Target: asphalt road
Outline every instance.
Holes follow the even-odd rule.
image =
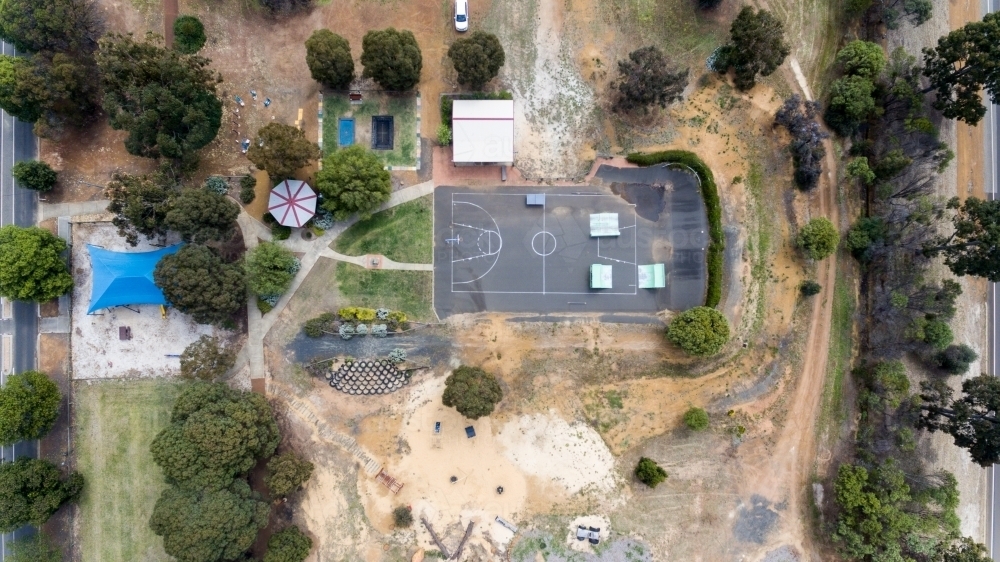
[[[37,138],[33,135],[32,124],[21,122],[0,110],[0,225],[34,226],[37,197],[34,192],[16,187],[11,172],[14,162],[36,158],[38,150]],[[15,302],[12,307],[12,318],[0,320],[0,334],[12,334],[13,354],[11,365],[15,373],[36,369],[36,349],[38,329],[38,308],[35,303]],[[22,457],[38,457],[38,441],[17,443],[11,446],[0,447],[0,458],[6,463]],[[5,559],[12,539],[29,536],[35,532],[33,528],[26,527],[0,537],[0,562]],[[13,46],[0,41],[0,51],[5,55],[15,55]],[[5,382],[7,373],[0,370],[0,383]]]

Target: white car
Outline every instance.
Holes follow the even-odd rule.
[[[469,15],[468,8],[468,0],[455,0],[455,15],[454,19],[455,23],[455,29],[460,32],[464,32],[468,30],[468,19]]]

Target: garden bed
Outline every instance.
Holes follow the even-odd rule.
[[[324,155],[328,155],[340,148],[340,118],[349,118],[354,120],[354,136],[353,143],[372,149],[373,116],[392,116],[392,150],[373,150],[381,158],[387,167],[398,168],[418,168],[420,159],[419,136],[419,95],[405,94],[393,94],[365,91],[361,104],[351,104],[346,94],[340,93],[323,96],[323,147]]]

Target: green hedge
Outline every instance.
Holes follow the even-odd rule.
[[[684,165],[692,169],[699,177],[702,194],[706,206],[710,237],[710,242],[707,253],[708,274],[705,306],[716,307],[721,299],[725,242],[721,217],[721,205],[713,174],[706,164],[692,152],[680,150],[670,150],[652,153],[632,153],[627,156],[627,161],[642,166],[649,166],[663,163]]]

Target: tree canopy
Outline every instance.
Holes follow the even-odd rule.
[[[787,98],[775,115],[775,123],[786,128],[791,136],[790,150],[792,154],[795,169],[794,180],[799,188],[806,191],[814,189],[817,185],[822,172],[822,162],[826,152],[822,143],[829,135],[822,131],[815,118],[819,110],[818,102],[803,100],[799,95],[795,94]]]
[[[974,126],[985,115],[986,109],[982,102],[981,91],[984,87],[993,103],[1000,103],[1000,68],[994,62],[1000,58],[1000,13],[994,12],[985,15],[982,21],[970,23],[939,38],[937,46],[924,50],[924,65],[923,74],[931,81],[928,90],[935,90],[936,96],[933,106],[948,118],[961,120]]]
[[[291,177],[296,170],[308,165],[310,161],[320,158],[320,151],[317,145],[306,138],[302,130],[293,126],[272,122],[261,128],[247,152],[247,157],[258,169],[267,171],[272,182],[277,183]]]
[[[183,378],[191,380],[199,380],[209,382],[220,380],[235,364],[236,358],[236,351],[230,346],[226,345],[217,338],[202,334],[197,340],[186,347],[180,357],[180,371]]]
[[[236,228],[236,220],[240,211],[239,205],[225,196],[202,188],[191,188],[183,190],[172,199],[169,209],[163,218],[163,225],[169,230],[178,232],[186,242],[200,244],[213,240],[226,242],[234,236]]]
[[[259,459],[268,457],[274,453],[280,437],[270,406],[262,395],[233,390],[222,383],[194,382],[185,386],[175,403],[170,422],[154,439],[150,447],[155,462],[161,467],[168,482],[182,488],[196,490],[221,490],[227,488],[235,478],[248,472]]]
[[[955,211],[952,220],[954,230],[950,235],[937,237],[926,244],[923,250],[927,256],[943,255],[945,264],[958,276],[970,275],[984,277],[992,282],[1000,281],[1000,200],[990,201],[969,197],[964,201],[960,201],[958,197],[954,197],[947,203],[947,209]]]
[[[164,174],[138,175],[115,173],[105,190],[105,195],[109,200],[107,211],[115,215],[111,222],[117,227],[119,235],[123,237],[129,245],[136,246],[140,235],[150,239],[166,235],[165,219],[170,206],[170,200],[175,190],[175,186]]]
[[[41,192],[46,192],[51,190],[56,184],[58,177],[56,171],[43,161],[32,160],[30,161],[21,161],[14,164],[12,168],[12,174],[18,185],[23,188]]]
[[[618,99],[615,107],[616,111],[630,112],[639,108],[646,109],[651,105],[665,107],[669,104],[682,99],[682,94],[688,83],[689,70],[674,71],[661,50],[654,46],[646,46],[630,53],[628,60],[618,62],[619,75],[613,87],[618,91]]]
[[[700,431],[708,428],[710,421],[707,411],[702,408],[696,407],[690,407],[685,413],[683,417],[684,424],[690,429],[696,431]]]
[[[311,36],[305,41],[306,53],[306,61],[313,79],[333,89],[347,89],[354,78],[354,64],[349,43],[345,38],[326,29],[320,29],[313,32]]]
[[[73,280],[63,255],[67,248],[65,241],[46,230],[36,227],[22,228],[11,224],[0,228],[0,295],[15,300],[45,302],[67,293],[73,288]]]
[[[697,356],[707,356],[717,354],[730,339],[730,329],[728,321],[717,309],[700,306],[690,309],[676,316],[671,320],[666,332],[667,339],[680,347],[689,354]]]
[[[403,91],[412,89],[419,81],[422,68],[422,56],[415,37],[410,30],[399,31],[392,27],[381,30],[371,30],[363,36],[361,62],[364,67],[363,76],[374,79],[379,85],[388,90]]]
[[[655,488],[659,484],[667,479],[667,472],[653,460],[645,457],[641,457],[638,462],[634,471],[636,478],[641,482],[651,488]]]
[[[8,533],[26,524],[41,526],[65,503],[76,500],[83,488],[84,478],[76,471],[65,477],[56,465],[45,460],[22,457],[12,462],[0,463],[0,532]]]
[[[503,392],[495,376],[478,367],[460,366],[447,377],[442,402],[445,406],[453,407],[465,417],[474,420],[492,413],[496,405],[503,398]]]
[[[10,115],[26,123],[34,123],[42,117],[49,104],[48,88],[44,77],[29,58],[4,55],[0,55],[0,106]]]
[[[274,497],[285,497],[299,489],[310,478],[315,466],[307,460],[301,458],[293,452],[286,452],[270,459],[267,465],[268,473],[264,480],[266,485]]]
[[[944,380],[938,379],[922,383],[920,395],[923,413],[916,426],[931,431],[944,431],[953,437],[955,445],[968,450],[973,460],[985,468],[1000,461],[1000,421],[995,413],[1000,409],[1000,379],[985,374],[962,382],[962,397],[953,399],[953,391]]]
[[[823,217],[817,217],[809,221],[800,231],[796,241],[798,245],[810,259],[820,260],[834,253],[839,243],[839,233],[831,221]]]
[[[203,147],[215,138],[221,123],[222,104],[215,94],[215,86],[222,78],[208,68],[210,60],[196,55],[185,55],[175,50],[163,48],[160,37],[149,34],[141,41],[136,41],[132,35],[109,34],[100,40],[97,61],[104,93],[103,108],[108,113],[112,129],[128,131],[125,147],[133,155],[154,158],[164,157],[189,163],[195,159],[194,151]]]
[[[9,552],[5,559],[6,562],[64,562],[63,554],[60,548],[51,541],[48,537],[40,533],[33,536],[20,538],[8,543]]]
[[[286,248],[273,242],[263,242],[248,252],[245,257],[245,266],[249,288],[254,293],[261,296],[281,295],[288,289],[299,266],[299,262],[292,252]]]
[[[154,283],[161,288],[167,301],[181,312],[191,314],[195,322],[220,324],[228,320],[246,301],[246,284],[242,268],[236,264],[227,264],[210,248],[200,245],[187,245],[174,254],[165,256],[158,262],[153,274]]]
[[[885,53],[879,44],[861,40],[853,40],[837,53],[837,61],[841,66],[845,74],[864,77],[873,80],[877,79],[887,64],[887,59]]]
[[[330,154],[324,159],[322,169],[316,173],[316,187],[323,196],[322,207],[333,214],[336,220],[344,220],[356,213],[364,220],[375,210],[389,199],[392,190],[390,173],[385,170],[382,161],[371,151],[359,145],[353,145]]]
[[[156,503],[150,520],[150,526],[154,533],[163,537],[164,551],[181,562],[208,562],[238,560],[253,544],[259,530],[266,526],[270,507],[256,495],[245,481],[235,480],[227,487],[220,489],[188,489],[170,486],[165,489]]]
[[[4,0],[0,5],[0,38],[13,44],[18,51],[32,53],[43,51],[56,52],[88,53],[93,51],[96,46],[96,39],[100,34],[100,27],[94,11],[93,4],[84,0]]]
[[[36,440],[49,432],[57,419],[62,398],[58,386],[44,374],[36,371],[26,371],[21,373],[8,375],[5,383],[0,389],[0,444],[7,445],[23,440]]]
[[[749,90],[755,86],[757,75],[769,76],[781,65],[790,52],[790,48],[784,38],[784,27],[782,22],[765,9],[757,10],[745,5],[731,24],[730,41],[717,52],[713,67],[716,71],[725,72],[730,68],[734,69],[736,87],[741,90]]]
[[[505,54],[498,38],[493,34],[477,30],[465,37],[457,39],[448,49],[448,56],[451,60],[456,70],[459,84],[474,90],[482,89],[484,85],[497,76],[500,69],[505,63]]]
[[[281,530],[272,535],[268,542],[267,551],[262,562],[302,562],[307,558],[312,547],[312,540],[296,526],[292,525]]]
[[[197,52],[204,46],[206,39],[203,23],[196,17],[189,15],[181,15],[174,22],[173,28],[174,36],[174,49],[183,54],[192,54]]]

